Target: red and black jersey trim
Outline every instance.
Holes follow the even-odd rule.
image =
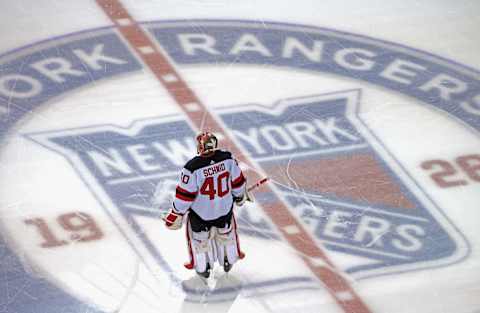
[[[195,192],[190,192],[184,189],[179,186],[177,186],[176,191],[176,198],[177,198],[184,201],[192,202],[195,200],[197,193]]]
[[[241,173],[240,176],[233,181],[232,182],[232,188],[238,188],[242,186],[246,181],[245,176],[244,178],[243,173]]]

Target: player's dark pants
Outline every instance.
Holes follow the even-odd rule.
[[[230,227],[232,220],[233,210],[233,206],[232,209],[225,215],[218,218],[214,220],[205,221],[197,214],[192,210],[190,210],[188,216],[190,223],[192,231],[195,232],[209,231],[212,227],[223,228],[227,226]]]

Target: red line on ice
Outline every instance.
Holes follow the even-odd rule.
[[[117,27],[120,33],[166,89],[197,129],[206,130],[223,135],[225,144],[241,162],[245,163],[250,168],[258,168],[249,173],[249,178],[255,182],[261,178],[257,173],[262,173],[262,169],[255,166],[253,161],[248,158],[235,143],[222,124],[220,120],[210,113],[207,108],[182,78],[168,58],[155,44],[144,29],[134,20],[119,0],[96,0],[98,4]],[[370,310],[347,281],[334,266],[322,249],[299,222],[291,213],[285,203],[280,200],[278,202],[263,207],[263,209],[289,243],[299,254],[309,268],[324,285],[340,307],[347,313],[370,313]],[[279,195],[267,185],[261,187],[275,194],[280,199]]]

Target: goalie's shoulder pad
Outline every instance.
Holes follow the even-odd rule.
[[[184,167],[186,169],[193,173],[195,171],[201,168],[209,166],[213,164],[221,162],[225,160],[232,159],[232,155],[231,152],[223,150],[215,150],[215,153],[211,156],[206,157],[204,156],[196,156],[187,162]]]

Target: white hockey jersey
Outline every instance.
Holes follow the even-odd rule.
[[[213,220],[227,214],[233,206],[233,197],[241,197],[245,191],[246,180],[237,162],[228,151],[216,150],[213,155],[208,157],[202,156],[196,156],[187,163],[182,170],[177,187],[173,204],[175,212],[182,214],[186,213],[190,209],[194,211],[204,220]]]

